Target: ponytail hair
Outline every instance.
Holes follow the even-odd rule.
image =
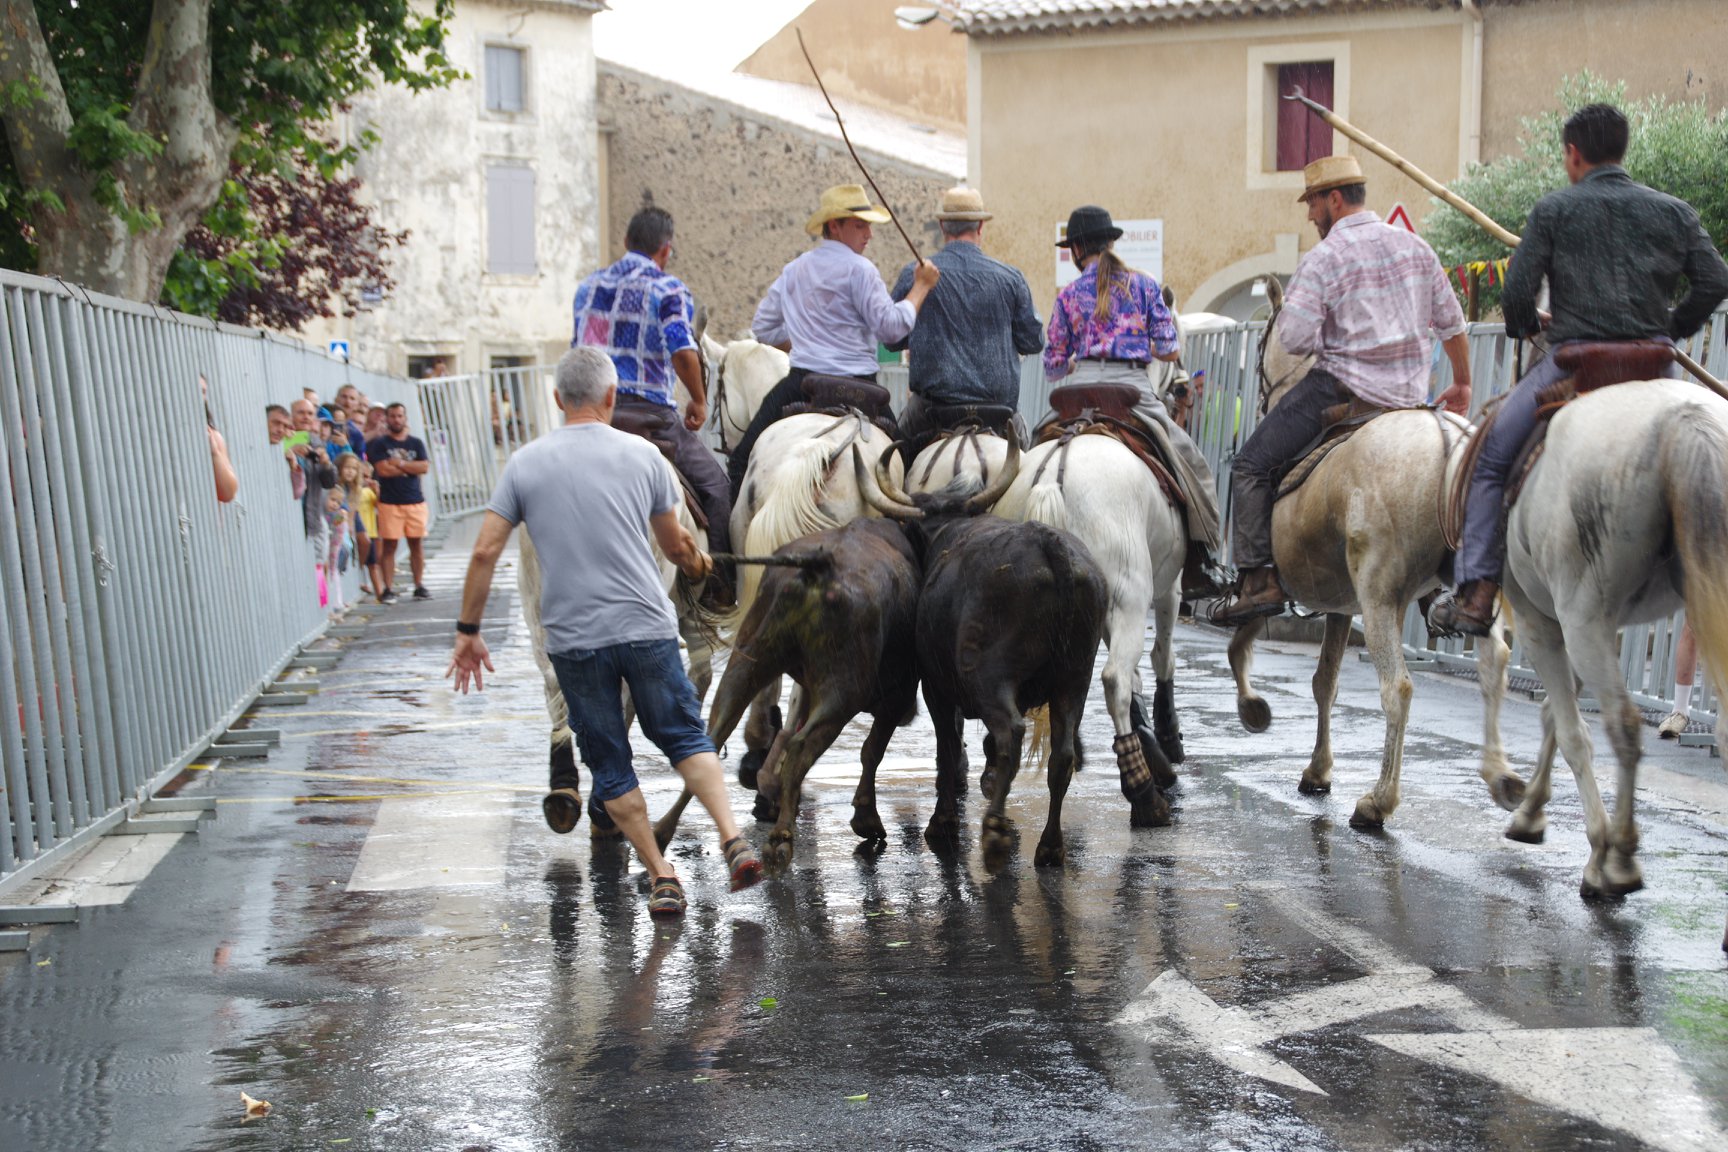
[[[1113,308],[1113,291],[1119,282],[1126,290],[1130,272],[1113,250],[1113,241],[1089,241],[1074,245],[1077,264],[1091,256],[1096,256],[1096,266],[1095,270],[1097,293],[1094,317],[1100,322],[1109,321]]]

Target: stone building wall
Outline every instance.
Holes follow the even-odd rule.
[[[709,311],[711,331],[724,340],[746,332],[757,304],[784,265],[814,243],[803,229],[824,187],[861,180],[841,140],[763,112],[602,60],[598,72],[598,102],[604,130],[607,198],[603,259],[619,257],[629,216],[649,202],[670,211],[676,219],[675,257],[668,269],[686,282]],[[961,173],[920,166],[860,147],[883,193],[908,224],[908,230],[926,253],[939,244],[933,216],[941,190],[958,182]],[[890,284],[909,257],[892,224],[878,225],[867,253]]]

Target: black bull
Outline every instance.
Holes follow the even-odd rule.
[[[732,733],[752,699],[779,675],[790,675],[801,689],[792,716],[771,750],[758,782],[757,816],[776,820],[763,855],[778,867],[790,861],[802,784],[809,770],[856,714],[869,711],[874,721],[864,743],[852,828],[866,840],[886,839],[875,798],[875,774],[894,728],[912,719],[919,679],[937,732],[938,802],[926,834],[935,847],[953,845],[967,770],[961,720],[980,718],[987,724],[983,848],[996,859],[1013,843],[1004,805],[1022,756],[1027,710],[1050,706],[1050,816],[1035,858],[1040,865],[1063,861],[1060,807],[1079,757],[1078,728],[1107,614],[1107,594],[1102,576],[1080,541],[1057,529],[981,516],[1011,483],[1015,459],[988,491],[912,496],[874,482],[855,453],[854,467],[867,500],[893,520],[859,520],[781,548],[744,622],[710,714],[709,733],[719,743]],[[665,840],[677,809],[660,825]]]

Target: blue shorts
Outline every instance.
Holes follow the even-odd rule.
[[[602,803],[623,796],[638,787],[622,705],[621,684],[628,684],[642,731],[674,765],[699,753],[715,751],[701,720],[696,693],[679,659],[678,643],[671,639],[622,643],[601,648],[548,654],[565,699],[581,758],[591,771],[591,800]]]

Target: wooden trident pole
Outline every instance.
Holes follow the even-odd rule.
[[[1285,99],[1300,102],[1332,127],[1390,164],[1441,200],[1464,214],[1496,239],[1509,247],[1517,248],[1521,238],[1507,229],[1388,147],[1304,94],[1300,87]],[[1699,381],[1718,395],[1728,401],[1728,386],[1716,378],[1676,345],[1674,358]]]

